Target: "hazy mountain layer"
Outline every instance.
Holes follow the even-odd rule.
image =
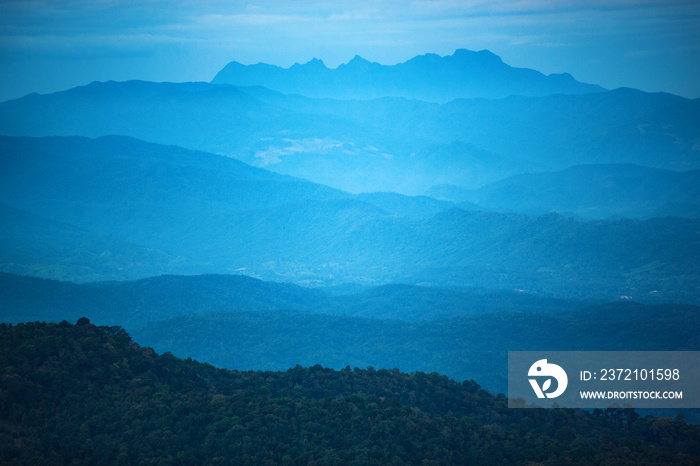
[[[199,264],[193,259],[186,260],[158,249],[146,248],[127,242],[109,234],[101,234],[58,221],[49,220],[27,212],[11,208],[0,203],[0,271],[24,275],[51,277],[80,282],[96,280],[117,279],[131,279],[161,273],[192,273],[201,272],[205,264]]]
[[[142,270],[150,275],[166,273],[243,273],[270,280],[331,285],[348,282],[367,284],[397,283],[527,290],[560,296],[611,299],[626,295],[642,301],[650,297],[696,303],[698,299],[699,231],[697,220],[667,218],[642,221],[580,222],[554,215],[540,217],[450,209],[440,211],[440,204],[421,198],[399,197],[400,203],[388,202],[392,212],[383,209],[387,196],[354,196],[333,189],[257,169],[228,158],[116,137],[93,140],[78,138],[22,139],[4,138],[0,165],[0,201],[11,208],[120,241],[122,245],[137,245],[139,250],[118,249],[118,254],[133,254],[133,264],[143,263],[146,249],[164,258],[164,263]],[[30,257],[39,246],[47,246],[45,230],[38,237],[29,233],[23,242],[6,227],[15,246],[2,261],[2,271],[19,271],[49,278],[75,278],[81,274],[73,270],[68,274],[53,265],[65,267],[69,251],[59,242],[55,262],[48,253],[43,268],[17,268],[16,255]],[[97,279],[101,254],[96,253],[84,278]],[[103,263],[103,278],[115,278],[119,268],[104,269],[113,261],[107,254]],[[85,265],[79,244],[72,244],[76,255],[72,265]],[[126,270],[121,278],[134,278],[134,270]],[[401,212],[419,212],[423,215],[402,216]]]
[[[230,63],[215,76],[211,83],[244,86],[260,86],[286,93],[300,94],[310,97],[349,99],[367,99],[390,96],[442,102],[460,98],[498,98],[513,95],[540,96],[554,94],[580,94],[604,91],[600,86],[580,83],[567,73],[546,76],[534,70],[510,67],[494,54],[487,50],[475,52],[459,48],[452,56],[441,57],[434,54],[417,56],[407,62],[389,66],[368,61],[358,56],[334,69],[327,68],[321,60],[315,59],[303,65],[297,64],[287,69],[263,63],[246,66],[234,61]]]
[[[585,219],[627,217],[681,216],[695,218],[700,217],[700,171],[676,172],[625,164],[621,165],[594,165],[576,166],[560,171],[515,175],[472,191],[443,185],[433,188],[426,193],[437,198],[454,202],[468,201],[471,209],[475,204],[485,209],[536,214],[556,212]]]
[[[358,293],[336,296],[317,290],[290,284],[267,282],[239,275],[160,276],[133,281],[115,281],[78,284],[0,273],[0,322],[76,320],[86,314],[97,324],[114,325],[118,322],[130,330],[155,321],[185,315],[224,310],[269,310],[280,309],[409,321],[426,321],[485,313],[510,311],[553,314],[583,307],[586,302],[561,300],[512,291],[502,291],[461,288],[438,288],[402,285],[388,285],[370,288]]]
[[[317,364],[340,369],[348,365],[352,367],[398,368],[403,371],[436,371],[458,380],[474,378],[490,391],[507,392],[507,351],[546,351],[653,351],[700,350],[700,342],[694,329],[700,324],[700,307],[667,305],[645,306],[634,303],[618,303],[554,315],[514,313],[491,313],[423,323],[413,323],[285,311],[236,311],[184,316],[152,323],[132,331],[137,340],[159,351],[169,351],[180,357],[190,357],[222,367],[241,370],[258,369],[283,370],[296,364],[306,365]]]
[[[697,147],[700,136],[700,100],[689,100],[666,94],[650,94],[626,89],[582,95],[560,95],[495,99],[459,99],[442,105],[399,98],[351,101],[308,98],[282,94],[257,87],[241,88],[200,83],[105,82],[48,95],[33,95],[0,104],[0,134],[29,136],[76,135],[93,137],[118,134],[164,144],[170,144],[233,156],[250,164],[353,192],[390,191],[420,195],[433,186],[447,183],[472,189],[517,173],[547,170],[559,170],[572,165],[626,163],[673,170],[700,169],[700,156]]]
[[[583,302],[554,300],[515,292],[415,287],[394,285],[373,288],[355,295],[331,296],[323,292],[287,284],[265,282],[242,276],[163,276],[128,282],[70,283],[0,274],[0,322],[78,320],[82,315],[103,326],[122,322],[143,344],[184,357],[190,357],[231,369],[285,369],[297,364],[308,365],[319,364],[340,369],[348,365],[417,371],[437,371],[459,380],[474,376],[492,391],[505,391],[507,350],[700,350],[700,339],[696,333],[700,311],[696,306],[663,304],[645,305],[625,301],[593,306]]]

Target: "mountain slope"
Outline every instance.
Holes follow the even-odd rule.
[[[322,201],[348,197],[345,193],[301,180],[282,176],[248,166],[234,159],[170,147],[160,146],[120,137],[106,137],[95,140],[80,138],[0,138],[1,159],[0,198],[9,205],[55,221],[66,222],[102,235],[110,235],[149,248],[175,252],[190,257],[205,253],[211,246],[206,240],[220,235],[237,236],[238,232],[230,230],[230,219],[236,216],[247,218],[251,211],[286,204],[292,199],[299,203],[308,200]]]
[[[426,321],[491,312],[518,311],[550,314],[581,308],[586,302],[560,300],[510,291],[497,291],[457,288],[436,288],[402,285],[388,285],[370,288],[360,293],[336,296],[330,295],[320,290],[282,283],[267,282],[240,275],[161,276],[131,281],[98,282],[81,284],[0,273],[0,321],[7,322],[76,320],[87,314],[97,324],[114,325],[121,323],[126,329],[133,329],[153,322],[178,316],[225,310],[271,310],[280,309],[409,321]]]
[[[516,175],[472,191],[462,193],[462,199],[479,205],[484,208],[534,214],[558,212],[584,218],[629,217],[642,217],[659,216],[673,206],[687,206],[687,212],[677,209],[673,212],[679,216],[695,217],[700,208],[700,171],[676,172],[625,164],[621,165],[591,165],[571,167],[561,171]]]
[[[507,65],[497,56],[487,50],[475,52],[459,48],[453,55],[443,57],[433,54],[420,55],[404,63],[388,66],[369,62],[358,56],[334,69],[328,69],[321,60],[315,59],[303,65],[297,64],[287,69],[262,63],[248,66],[235,62],[228,63],[211,81],[215,84],[231,84],[239,86],[261,86],[287,93],[293,93],[312,97],[350,99],[368,99],[390,96],[443,102],[459,98],[498,98],[510,95],[525,95],[536,96],[561,93],[566,94],[578,94],[604,91],[600,86],[581,83],[568,74],[544,75],[534,70],[514,68]]]
[[[443,105],[399,98],[368,100],[311,99],[252,87],[247,88],[201,83],[186,83],[102,82],[50,95],[33,95],[0,104],[0,134],[11,136],[99,136],[119,134],[149,141],[223,154],[280,173],[294,175],[352,192],[389,191],[419,195],[436,184],[451,184],[471,188],[525,171],[557,170],[579,164],[626,163],[683,171],[700,168],[697,143],[700,138],[700,100],[689,100],[666,94],[650,94],[626,89],[583,95],[559,95],[497,99],[459,99]]]
[[[322,292],[289,284],[266,282],[240,275],[163,276],[130,281],[97,282],[80,284],[0,273],[0,320],[4,322],[77,320],[80,316],[89,315],[97,324],[112,325],[121,322],[127,328],[135,328],[152,322],[177,316],[229,309],[254,309],[258,310],[287,309],[328,311],[332,306],[331,298]]]
[[[59,221],[51,220],[20,210],[12,208],[0,203],[0,271],[35,276],[46,276],[63,280],[82,282],[103,279],[132,279],[159,273],[191,273],[204,265],[193,259],[167,253],[157,248],[146,248],[125,241],[110,234],[100,234]]]
[[[696,462],[700,452],[694,439],[699,429],[680,419],[642,418],[631,410],[610,409],[595,416],[579,410],[508,410],[505,397],[489,394],[474,381],[456,382],[435,373],[404,374],[398,371],[347,369],[335,371],[317,366],[291,369],[285,372],[233,372],[163,354],[132,343],[130,336],[117,327],[96,327],[83,318],[79,323],[0,325],[0,363],[3,368],[3,401],[0,406],[0,462],[11,464],[103,464],[107,463],[232,464],[426,464],[463,464],[548,462],[582,464],[626,461],[665,464]]]
[[[698,350],[700,343],[696,330],[700,316],[698,306],[667,304],[644,305],[623,300],[603,305],[543,298],[514,292],[416,287],[396,285],[377,287],[355,295],[335,296],[295,285],[264,282],[241,276],[163,276],[129,282],[70,283],[0,274],[0,322],[77,320],[81,315],[106,326],[122,322],[140,341],[159,350],[233,369],[285,369],[296,364],[309,365],[319,364],[340,369],[346,365],[443,373],[457,379],[476,377],[490,390],[505,391],[506,350]]]
[[[674,305],[647,306],[634,303],[619,302],[555,315],[531,314],[512,312],[489,313],[420,323],[286,311],[232,311],[182,316],[149,324],[131,332],[137,340],[160,351],[169,351],[180,357],[190,357],[222,367],[241,370],[260,369],[283,370],[296,364],[307,365],[317,364],[338,369],[349,365],[353,367],[398,368],[403,371],[436,371],[458,380],[474,378],[490,391],[503,392],[507,389],[507,351],[581,351],[668,351],[700,349],[700,342],[694,330],[700,322],[698,307]]]
[[[256,169],[229,158],[146,143],[118,136],[91,140],[81,138],[1,139],[0,203],[52,221],[66,223],[98,235],[106,235],[138,247],[155,250],[177,259],[177,273],[238,273],[242,272],[268,280],[329,285],[350,282],[362,284],[402,283],[526,290],[565,297],[609,299],[626,294],[642,301],[651,291],[670,300],[698,303],[698,221],[678,219],[584,223],[553,215],[541,217],[468,211],[456,208],[440,211],[441,204],[415,197],[380,202],[376,196],[355,197],[334,189]],[[34,236],[28,235],[22,247],[34,251]],[[161,270],[150,270],[150,275],[174,272],[169,264]],[[2,270],[17,270],[6,257]],[[422,212],[421,216],[400,216],[400,212]],[[59,278],[48,271],[40,276]]]

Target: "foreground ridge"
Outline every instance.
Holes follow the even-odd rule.
[[[460,383],[435,373],[402,373],[397,370],[351,369],[336,371],[318,366],[305,368],[298,366],[283,372],[230,371],[140,347],[121,327],[96,327],[83,317],[74,325],[67,323],[0,324],[0,362],[4,368],[0,393],[0,462],[20,464],[174,463],[203,464],[404,464],[523,463],[527,462],[597,464],[604,462],[693,463],[700,461],[699,427],[688,425],[680,418],[639,418],[634,411],[613,409],[593,415],[579,410],[515,410],[506,408],[507,398],[484,391],[474,380]]]

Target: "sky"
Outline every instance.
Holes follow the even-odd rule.
[[[536,69],[546,74],[568,72],[580,81],[602,85],[607,88],[631,87],[650,92],[664,91],[690,98],[700,98],[700,1],[696,0],[570,0],[503,1],[499,0],[360,0],[346,1],[312,0],[307,1],[131,0],[0,0],[0,102],[33,92],[49,93],[97,81],[136,79],[154,81],[210,81],[229,61],[251,64],[261,62],[287,67],[319,57],[331,69],[357,56],[384,64],[395,64],[425,53],[451,55],[457,49],[490,50],[512,66]]]

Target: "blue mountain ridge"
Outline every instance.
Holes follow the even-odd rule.
[[[655,302],[665,299],[697,303],[698,220],[673,218],[583,222],[557,215],[532,216],[469,210],[427,198],[387,194],[356,195],[249,166],[232,158],[112,136],[99,138],[0,138],[0,202],[9,207],[0,211],[4,249],[0,262],[3,271],[82,281],[178,273],[243,273],[264,279],[319,286],[352,283],[366,285],[396,283],[526,290],[560,297],[614,299],[623,294]],[[130,262],[146,266],[120,270],[121,265]]]
[[[362,99],[390,96],[417,99],[435,102],[444,102],[459,98],[500,98],[512,95],[539,96],[554,94],[579,94],[605,91],[600,86],[578,82],[568,73],[546,75],[531,69],[511,67],[503,62],[501,58],[487,50],[476,52],[458,48],[453,55],[441,57],[435,54],[425,54],[395,65],[384,65],[368,61],[357,55],[347,63],[330,70],[320,59],[314,59],[304,64],[297,63],[286,69],[276,66],[262,63],[247,66],[234,61],[225,66],[210,82],[217,84],[231,84],[239,86],[262,86],[282,92],[299,94],[319,98]]]
[[[700,156],[696,146],[700,136],[700,102],[666,94],[652,94],[626,89],[582,95],[553,95],[541,97],[511,97],[500,99],[460,99],[442,104],[392,97],[369,100],[314,99],[281,93],[263,88],[195,83],[101,82],[49,95],[32,95],[0,104],[0,134],[11,136],[88,136],[122,135],[158,143],[232,156],[249,164],[351,192],[398,192],[404,194],[422,194],[434,185],[449,184],[471,189],[520,173],[560,170],[573,165],[627,163],[657,168],[684,171],[700,168]]]

